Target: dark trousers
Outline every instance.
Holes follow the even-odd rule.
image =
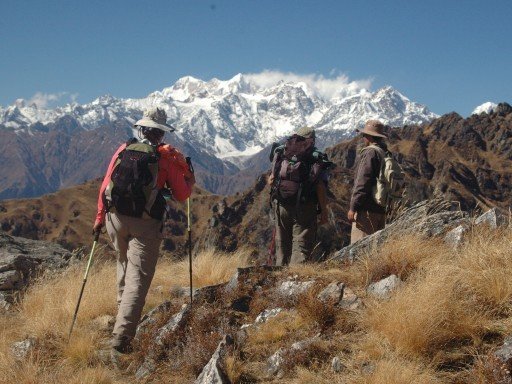
[[[276,230],[276,265],[280,266],[291,264],[297,264],[309,259],[315,245],[317,225],[317,215],[316,208],[317,204],[313,202],[309,202],[301,204],[297,207],[295,204],[291,205],[282,205],[274,201],[275,224]]]

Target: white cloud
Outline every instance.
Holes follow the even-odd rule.
[[[27,105],[34,104],[41,109],[52,108],[58,105],[56,104],[62,105],[71,102],[76,102],[78,95],[77,93],[71,94],[69,92],[47,93],[37,92],[27,101]]]
[[[262,88],[267,88],[275,85],[281,81],[288,82],[304,82],[314,92],[319,96],[327,100],[339,96],[343,97],[357,94],[364,90],[369,90],[372,83],[372,79],[351,80],[344,74],[340,74],[335,70],[330,70],[330,77],[326,77],[318,74],[299,74],[288,72],[284,72],[272,70],[266,70],[260,73],[243,74],[251,82]]]

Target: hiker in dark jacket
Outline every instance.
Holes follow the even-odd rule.
[[[351,245],[366,236],[384,228],[386,217],[386,208],[378,204],[373,197],[373,188],[376,186],[383,161],[379,155],[376,149],[371,147],[373,144],[387,151],[387,149],[384,139],[387,138],[383,133],[384,127],[382,123],[376,120],[369,120],[362,131],[357,130],[362,134],[364,145],[360,152],[356,168],[353,188],[348,215],[348,220],[352,223],[351,240]]]
[[[278,193],[272,196],[272,205],[274,209],[275,221],[275,265],[281,266],[284,265],[301,263],[309,259],[316,242],[316,233],[318,224],[322,225],[327,222],[326,191],[326,186],[323,179],[326,175],[320,170],[309,192],[303,191],[305,198],[298,201],[295,196],[291,197],[289,201],[284,201],[278,197]],[[307,126],[298,130],[295,134],[307,140],[315,138],[315,131]],[[274,185],[279,172],[274,169],[273,173],[270,176],[269,183]],[[318,206],[320,209],[320,215],[317,210]],[[308,161],[314,162],[313,158]],[[273,164],[277,163],[275,158]],[[280,156],[277,153],[273,156]],[[281,180],[281,185],[285,184]]]

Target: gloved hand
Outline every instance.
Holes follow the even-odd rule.
[[[93,229],[92,234],[95,235],[95,234],[100,232],[104,225],[102,222],[96,222],[93,227]]]

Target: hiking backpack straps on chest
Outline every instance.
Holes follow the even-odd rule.
[[[395,160],[390,152],[383,149],[376,145],[371,145],[365,148],[372,148],[376,150],[381,161],[381,166],[378,178],[376,184],[373,189],[373,196],[377,204],[386,207],[395,204],[402,199],[406,186],[405,179],[405,175],[399,163]]]
[[[314,138],[307,138],[297,135],[292,135],[286,142],[283,149],[275,152],[273,164],[272,173],[273,177],[272,198],[277,199],[280,203],[289,204],[294,203],[298,204],[311,196],[311,188],[314,181],[311,178],[311,168],[313,161],[312,155],[315,148],[315,143]]]
[[[143,217],[146,215],[159,220],[162,219],[165,209],[165,200],[157,185],[159,153],[156,147],[146,143],[139,142],[135,139],[131,139],[127,144],[126,148],[120,153],[111,176],[111,180],[105,192],[106,199],[109,209],[114,208],[117,213],[124,215],[135,217]]]

